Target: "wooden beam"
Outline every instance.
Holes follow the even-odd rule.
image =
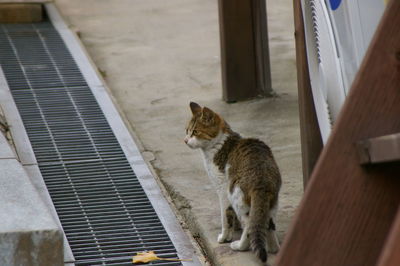
[[[400,204],[400,163],[374,165],[367,168],[360,166],[356,143],[360,140],[400,132],[400,55],[400,33],[398,25],[400,25],[400,0],[391,0],[388,5],[355,79],[328,141],[320,156],[293,222],[286,236],[276,262],[280,266],[307,266],[314,265],[335,266],[340,265],[365,266],[376,265],[384,246]]]
[[[293,0],[295,32],[296,54],[297,77],[298,85],[299,116],[300,120],[301,149],[302,153],[303,181],[304,188],[306,186],[323,147],[322,139],[317,119],[312,93],[309,74],[307,56],[305,42],[305,36],[303,15],[300,1],[296,0]]]
[[[252,0],[253,30],[254,37],[255,55],[256,72],[257,84],[257,91],[259,91],[260,95],[267,96],[273,96],[274,94],[272,87],[271,80],[270,60],[269,51],[268,27],[267,24],[267,13],[266,0]]]
[[[389,162],[400,161],[400,133],[396,133],[398,134],[393,134],[365,140],[359,141],[357,144],[357,146],[361,164],[365,164],[384,163]]]
[[[10,3],[8,4],[0,4],[0,23],[33,23],[42,21],[43,17],[43,12],[41,4],[33,3],[28,4],[16,3]]]
[[[221,52],[221,59],[223,94],[223,99],[228,102],[233,102],[253,98],[260,95],[267,96],[272,94],[268,47],[267,22],[265,0],[219,0],[219,18],[220,30]]]
[[[380,258],[378,261],[377,266],[398,266],[400,263],[400,207],[399,207],[395,221],[393,224],[389,234],[388,233],[388,238],[384,247]]]

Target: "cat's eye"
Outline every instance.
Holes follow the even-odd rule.
[[[192,135],[197,135],[198,133],[198,131],[197,130],[193,130],[192,133]]]

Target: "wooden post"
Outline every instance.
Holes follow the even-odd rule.
[[[269,55],[267,26],[266,7],[265,0],[219,0],[219,17],[220,29],[221,51],[221,59],[223,90],[223,99],[228,102],[233,102],[253,98],[261,95],[266,96],[272,95]]]
[[[298,86],[298,95],[299,107],[300,127],[303,174],[303,185],[305,187],[309,179],[323,147],[322,139],[317,119],[312,93],[309,75],[308,64],[305,42],[305,35],[303,17],[300,0],[293,0],[294,13],[295,31],[296,55],[297,74]]]
[[[0,3],[0,23],[33,23],[42,21],[43,14],[42,13],[42,5],[38,3]]]
[[[320,156],[294,220],[286,236],[276,262],[277,266],[310,266],[314,265],[335,266],[339,265],[366,266],[375,266],[387,246],[387,240],[390,233],[397,232],[389,242],[394,252],[399,246],[398,230],[392,228],[400,203],[400,163],[393,163],[361,166],[356,145],[358,141],[400,132],[400,33],[398,25],[400,25],[400,0],[391,0],[388,5],[355,79],[328,141]],[[384,257],[389,260],[398,258],[397,254],[390,253]]]
[[[400,263],[400,207],[399,207],[396,218],[388,235],[388,237],[385,245],[383,249],[379,260],[378,261],[377,266],[398,266]]]

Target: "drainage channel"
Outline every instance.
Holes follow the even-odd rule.
[[[137,252],[154,251],[161,257],[170,258],[178,258],[177,250],[156,212],[152,203],[147,196],[111,127],[80,69],[59,33],[50,21],[27,24],[0,24],[0,63],[10,90],[21,117],[32,147],[41,173],[56,210],[77,265],[131,265],[132,256]],[[181,262],[157,261],[150,265],[182,265]]]

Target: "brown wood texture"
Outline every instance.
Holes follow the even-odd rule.
[[[270,60],[269,53],[268,32],[267,19],[267,13],[266,0],[252,0],[253,25],[255,51],[256,57],[255,61],[256,65],[256,76],[257,86],[259,93],[265,96],[273,96],[273,92],[272,88],[271,79]]]
[[[400,1],[392,0],[388,5],[357,75],[330,137],[320,156],[294,220],[286,236],[275,265],[317,266],[358,265],[363,266],[376,265],[383,248],[400,203],[400,164],[397,163],[364,167],[360,166],[355,143],[361,140],[400,132],[400,30]]]
[[[295,32],[296,54],[297,77],[298,83],[298,90],[299,112],[300,124],[301,144],[302,156],[303,178],[303,183],[305,187],[309,179],[323,147],[322,139],[317,119],[312,93],[309,75],[308,64],[305,42],[305,35],[303,18],[300,1],[294,0],[293,2],[294,12]]]
[[[31,23],[38,22],[42,21],[43,17],[42,6],[41,4],[35,4],[37,3],[31,4],[12,3],[8,4],[0,4],[0,23]]]
[[[268,94],[266,86],[271,90],[268,48],[264,41],[268,41],[266,23],[266,13],[258,8],[265,7],[261,2],[266,0],[219,0],[219,18],[220,30],[221,52],[221,59],[223,91],[223,99],[228,102],[250,99],[260,95],[264,95]]]
[[[392,226],[392,228],[390,232],[382,253],[380,258],[377,264],[377,266],[396,266],[400,265],[400,207],[397,212],[397,215],[395,221]]]

